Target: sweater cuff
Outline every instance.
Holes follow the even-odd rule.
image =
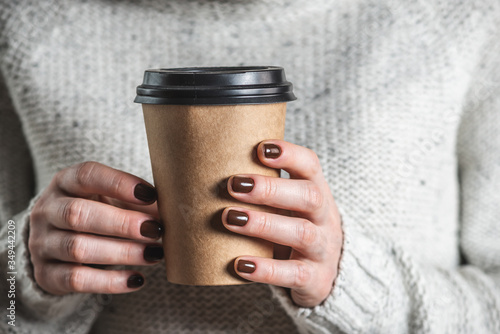
[[[381,315],[389,302],[393,282],[397,285],[397,281],[401,277],[392,258],[388,254],[389,249],[369,238],[355,228],[346,224],[344,219],[344,240],[342,256],[339,265],[339,273],[331,293],[323,303],[313,308],[304,308],[296,306],[283,288],[271,286],[274,297],[277,298],[290,317],[294,320],[301,333],[369,332],[374,328],[381,328],[380,322],[384,321]]]
[[[40,194],[30,202],[28,209],[15,216],[12,220],[15,222],[17,231],[16,244],[16,266],[17,272],[16,281],[17,289],[16,294],[20,303],[22,308],[29,310],[35,317],[46,320],[63,318],[79,309],[87,308],[94,298],[91,299],[92,294],[80,294],[72,293],[62,296],[50,294],[39,287],[34,278],[33,269],[28,246],[29,230],[29,222],[30,214]]]

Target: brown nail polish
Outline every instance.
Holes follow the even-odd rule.
[[[129,277],[127,281],[127,287],[130,288],[137,288],[143,285],[144,283],[144,277],[140,275],[136,274],[134,274]]]
[[[227,223],[230,225],[243,226],[248,222],[248,218],[249,218],[247,214],[243,212],[234,210],[229,210],[228,214],[227,215]]]
[[[149,203],[153,203],[157,198],[157,194],[155,188],[152,187],[145,184],[140,183],[135,186],[134,192],[134,196],[138,199],[144,202]]]
[[[254,186],[254,180],[250,178],[242,177],[233,177],[231,186],[234,192],[243,193],[247,193],[251,192]]]
[[[148,246],[144,249],[144,253],[143,256],[146,261],[150,262],[154,262],[160,260],[164,257],[164,254],[163,247],[159,245],[151,245],[153,246]]]
[[[245,260],[239,260],[237,264],[237,269],[239,272],[246,273],[252,273],[256,270],[256,266],[254,262],[249,261]]]
[[[274,144],[264,144],[263,146],[264,156],[267,158],[274,159],[278,158],[281,154],[282,152],[280,147]]]
[[[163,230],[163,226],[159,223],[155,221],[145,221],[141,224],[140,231],[141,235],[148,238],[157,239],[161,237],[162,235]]]

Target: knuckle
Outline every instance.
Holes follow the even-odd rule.
[[[312,158],[311,165],[311,172],[315,174],[319,174],[321,171],[322,170],[320,161],[318,156],[314,153]]]
[[[40,240],[34,233],[30,233],[28,240],[28,249],[32,260],[38,258],[39,256],[41,245]]]
[[[316,226],[308,221],[305,220],[303,223],[298,225],[296,231],[299,247],[302,250],[307,249],[316,244],[318,239],[318,231]]]
[[[80,292],[84,291],[85,283],[85,278],[83,272],[77,268],[71,268],[66,274],[64,280],[65,280],[65,284],[70,291],[79,292]]]
[[[124,189],[126,189],[126,184],[127,178],[123,173],[119,172],[117,172],[112,176],[111,181],[112,189],[113,193],[118,193],[123,192]]]
[[[320,161],[316,153],[313,151],[309,149],[310,153],[309,173],[309,175],[316,175],[320,173],[321,171],[321,166]]]
[[[41,265],[38,265],[37,261],[33,262],[33,272],[35,280],[39,284],[45,281],[45,266]]]
[[[120,288],[123,284],[121,281],[122,281],[121,277],[118,275],[112,275],[107,281],[105,285],[105,289],[106,293],[108,293],[113,294],[122,292]]]
[[[71,199],[66,202],[62,207],[62,217],[64,221],[73,230],[81,228],[87,217],[85,209],[85,202],[80,199]]]
[[[255,234],[259,235],[260,236],[265,236],[271,234],[272,230],[272,223],[270,217],[266,214],[265,213],[261,213],[259,219],[258,218],[258,223],[255,227]]]
[[[134,247],[130,245],[124,245],[121,250],[120,253],[120,262],[124,263],[131,264],[135,262],[134,260],[135,256],[134,256],[136,253]]]
[[[311,276],[312,276],[310,267],[307,265],[303,263],[298,263],[297,266],[294,277],[293,286],[297,288],[302,288],[306,286],[310,280]]]
[[[268,269],[265,274],[264,277],[264,281],[272,284],[272,283],[277,281],[277,275],[278,271],[274,262],[271,262],[268,267]]]
[[[41,211],[37,209],[35,209],[34,208],[29,217],[30,230],[32,231],[33,227],[38,225],[42,220],[43,222],[42,217],[43,215]]]
[[[42,221],[43,221],[44,211],[43,207],[44,201],[43,203],[42,198],[40,198],[35,205],[30,215],[30,225],[35,225]]]
[[[94,169],[96,168],[96,164],[95,162],[87,161],[76,165],[76,170],[74,175],[76,184],[77,184],[84,187],[91,183],[91,181],[93,177]]]
[[[31,255],[33,255],[35,250],[37,249],[37,244],[36,244],[34,236],[31,234],[30,233],[28,240],[28,249]]]
[[[64,182],[65,175],[68,170],[68,168],[64,168],[66,169],[59,170],[54,176],[52,180],[52,184],[59,188],[61,188],[61,184],[65,183]]]
[[[133,236],[133,231],[136,226],[141,224],[140,218],[132,218],[126,213],[120,210],[113,208],[110,211],[110,215],[112,218],[110,223],[110,227],[113,233],[117,236]]]
[[[48,276],[47,267],[47,266],[42,263],[33,262],[33,274],[35,282],[41,287],[45,290],[48,291],[53,287],[53,283]]]
[[[86,247],[85,243],[81,237],[77,236],[71,236],[64,239],[63,243],[63,247],[69,259],[76,262],[81,263],[85,262],[86,254]]]
[[[320,190],[318,186],[313,183],[310,183],[306,188],[304,192],[303,193],[303,199],[305,204],[307,208],[310,208],[312,212],[321,208],[323,204],[323,197]]]
[[[122,236],[128,236],[132,235],[132,230],[131,232],[132,225],[129,221],[127,216],[123,214],[117,214],[116,219],[117,233]]]
[[[278,186],[276,182],[271,178],[267,177],[263,179],[265,180],[264,189],[262,196],[263,197],[262,199],[263,201],[267,201],[273,199],[276,195]]]

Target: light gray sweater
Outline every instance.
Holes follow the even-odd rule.
[[[202,0],[72,1],[40,0],[22,1],[0,0],[0,316],[0,333],[406,333],[500,333],[500,10],[498,0],[391,1],[387,0]],[[146,275],[147,285],[136,293],[108,296],[84,294],[47,295],[34,281],[27,247],[30,207],[58,170],[82,161],[94,160],[152,180],[141,107],[132,102],[146,68],[243,64],[284,66],[299,100],[288,105],[286,140],[315,150],[343,217],[345,240],[339,275],[332,293],[324,303],[312,309],[296,307],[282,288],[259,284],[223,287],[190,287],[167,283],[163,265],[137,269]],[[7,299],[8,220],[15,221],[16,241],[16,328],[7,324]]]

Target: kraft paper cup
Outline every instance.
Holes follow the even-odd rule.
[[[192,285],[228,285],[248,283],[234,273],[233,264],[235,257],[246,255],[273,258],[273,248],[271,242],[237,234],[226,230],[221,221],[221,213],[227,206],[238,206],[261,211],[273,212],[273,208],[248,204],[234,200],[227,192],[227,179],[234,174],[257,174],[279,177],[279,171],[262,165],[257,159],[256,148],[261,141],[268,139],[283,139],[285,124],[286,102],[294,100],[291,83],[286,80],[283,69],[278,67],[225,67],[221,68],[192,68],[149,70],[145,72],[143,85],[138,87],[136,101],[142,104],[155,186],[157,190],[160,216],[165,228],[163,239],[167,278],[172,283]]]

